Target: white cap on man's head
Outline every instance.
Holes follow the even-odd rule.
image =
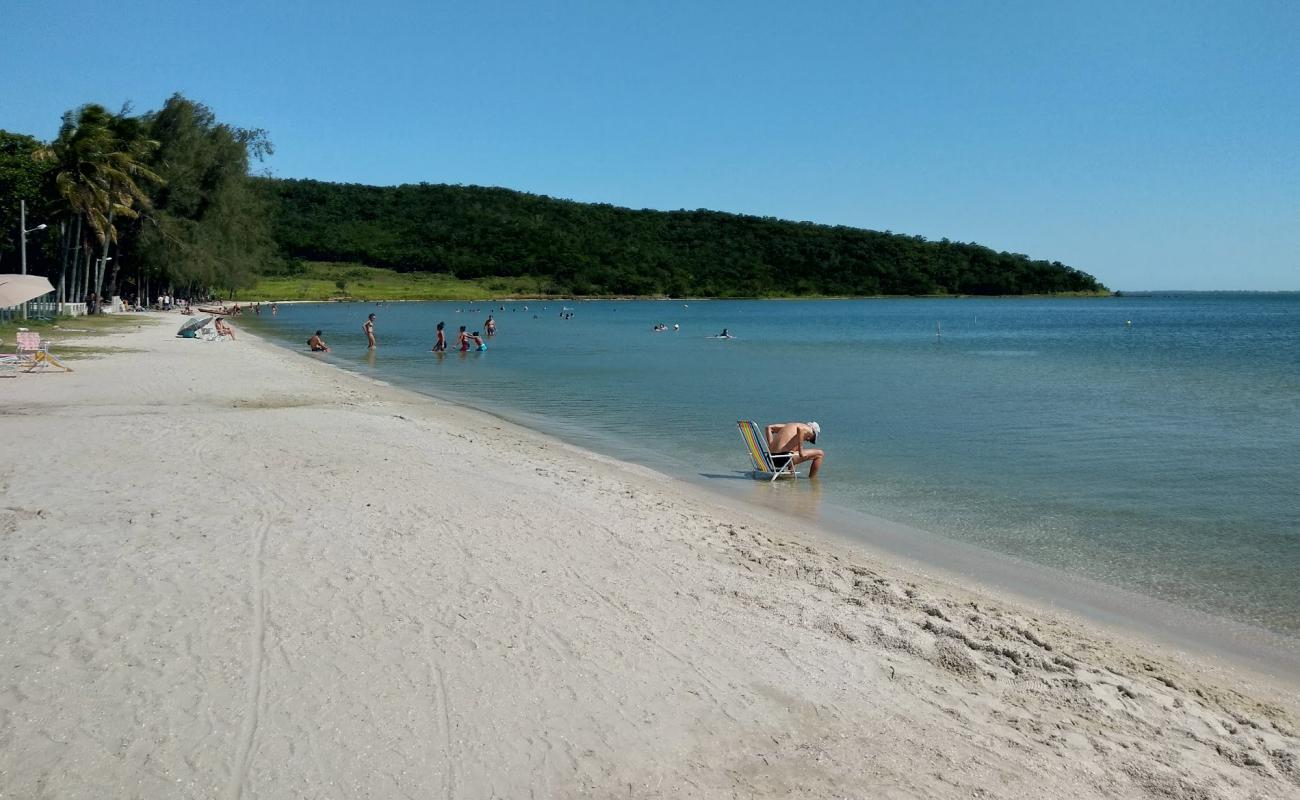
[[[817,443],[816,442],[820,435],[821,429],[819,423],[813,422],[808,423],[813,432],[813,443]]]

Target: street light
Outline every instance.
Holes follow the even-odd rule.
[[[23,275],[27,275],[26,246],[26,235],[30,233],[46,229],[47,225],[43,223],[31,229],[26,229],[25,216],[25,200],[20,200],[20,208],[21,272]],[[22,303],[22,319],[27,320],[27,303]]]

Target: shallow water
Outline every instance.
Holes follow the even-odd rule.
[[[480,303],[307,304],[281,306],[279,314],[244,320],[260,332],[297,349],[317,327],[334,349],[327,360],[407,387],[475,405],[591,448],[715,485],[739,485],[746,462],[734,420],[818,420],[828,457],[822,480],[771,493],[786,510],[817,517],[825,503],[893,520],[985,548],[1292,636],[1300,631],[1300,294],[1188,294],[1098,299],[903,299],[826,301],[628,301]],[[435,322],[477,330],[492,312],[501,330],[485,353],[430,354]],[[367,354],[360,323],[375,311],[380,349]],[[709,339],[726,326],[737,339]]]

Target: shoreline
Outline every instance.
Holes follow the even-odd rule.
[[[179,781],[185,796],[398,793],[680,796],[840,796],[858,793],[943,797],[1133,796],[1284,797],[1300,785],[1300,704],[1288,675],[1269,678],[1212,657],[1167,652],[1061,611],[928,574],[766,509],[729,504],[669,475],[600,455],[476,410],[325,364],[241,332],[237,343],[170,339],[176,315],[142,315],[139,331],[111,335],[132,350],[76,364],[77,372],[0,381],[0,425],[24,463],[5,467],[0,604],[13,624],[0,703],[0,790],[19,795],[174,794]]]
[[[808,529],[822,540],[867,550],[911,570],[969,590],[1002,595],[1028,607],[1043,607],[1132,642],[1147,638],[1191,657],[1207,651],[1226,665],[1249,670],[1264,678],[1294,685],[1300,693],[1300,640],[1279,632],[1041,564],[823,500],[805,514],[771,503],[746,501],[742,490],[719,481],[690,480],[679,475],[681,464],[673,465],[659,455],[614,443],[602,450],[598,442],[567,439],[563,426],[549,425],[546,418],[503,407],[481,407],[444,390],[406,387],[347,365],[353,362],[313,359],[310,355],[255,332],[261,342],[388,390],[452,405],[593,455],[650,472],[704,502],[725,501],[729,509],[768,517],[770,524],[794,524]]]

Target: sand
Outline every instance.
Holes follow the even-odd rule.
[[[930,578],[798,523],[691,492],[670,478],[574,448],[469,409],[396,390],[250,338],[218,343],[175,339],[176,315],[140,315],[140,329],[95,339],[126,350],[73,363],[76,372],[0,378],[0,611],[0,796],[21,798],[714,797],[1293,798],[1300,795],[1300,711],[1289,675],[1269,680],[1226,662],[1179,653],[983,589]]]

